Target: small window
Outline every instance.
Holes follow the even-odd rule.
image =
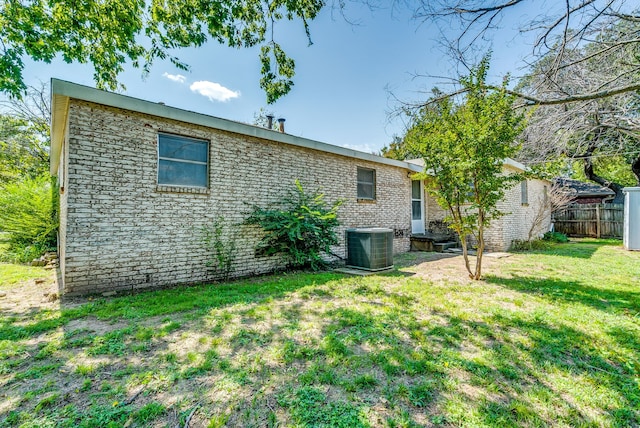
[[[358,167],[357,170],[357,199],[376,200],[376,183],[375,170],[373,169],[362,168]]]
[[[185,137],[167,134],[159,134],[158,139],[158,184],[174,186],[204,187],[208,187],[208,174],[209,142]]]
[[[521,201],[522,205],[527,205],[528,203],[528,183],[526,180],[521,182]]]

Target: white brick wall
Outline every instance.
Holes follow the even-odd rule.
[[[274,258],[255,258],[254,247],[261,234],[258,228],[239,225],[249,210],[248,204],[265,205],[279,200],[288,189],[293,189],[295,179],[300,179],[307,190],[322,189],[328,202],[346,199],[339,212],[341,237],[349,227],[378,226],[404,230],[406,235],[394,240],[394,252],[408,251],[410,224],[410,180],[405,169],[239,135],[208,128],[115,109],[71,99],[63,170],[64,184],[61,199],[61,266],[65,294],[81,294],[207,281],[206,256],[200,241],[200,228],[220,215],[230,224],[239,249],[235,265],[235,276],[242,276],[268,272],[276,266]],[[157,186],[157,132],[174,133],[210,141],[210,189],[204,193],[174,193]],[[356,166],[376,169],[377,199],[375,203],[363,203],[356,200]],[[335,250],[339,254],[346,254],[343,243]]]
[[[526,240],[536,212],[543,203],[545,186],[549,189],[551,184],[546,180],[530,179],[528,183],[528,205],[522,205],[521,188],[519,183],[506,191],[505,198],[498,203],[498,209],[506,215],[493,221],[490,226],[485,232],[485,246],[488,251],[504,251],[510,248],[513,240]],[[427,195],[425,202],[427,216],[426,221],[427,229],[429,221],[444,219],[448,213],[441,208],[433,198]],[[544,233],[549,230],[551,219],[550,212],[545,212],[545,219],[534,233],[534,237]],[[505,166],[505,172],[516,172],[509,166]]]

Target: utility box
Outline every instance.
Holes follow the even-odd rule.
[[[625,194],[624,215],[623,243],[626,250],[640,250],[640,187],[627,187],[622,190]]]
[[[382,228],[358,228],[356,229],[347,229],[346,233],[347,249],[347,266],[355,268],[373,271],[389,269],[393,267],[393,244],[394,234],[392,229]]]

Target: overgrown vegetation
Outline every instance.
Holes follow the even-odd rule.
[[[317,270],[326,266],[325,256],[332,254],[331,247],[339,243],[335,229],[339,225],[338,216],[338,209],[344,201],[338,200],[329,206],[324,199],[324,195],[317,190],[311,193],[306,193],[299,180],[295,180],[295,191],[289,193],[280,201],[265,208],[254,206],[250,214],[244,223],[261,227],[266,233],[256,246],[256,254],[263,256],[281,256],[287,268],[309,268]]]
[[[58,225],[57,212],[57,198],[52,197],[57,194],[57,190],[48,177],[40,176],[35,178],[24,178],[20,180],[7,183],[0,186],[0,229],[5,232],[9,246],[4,253],[0,255],[0,260],[8,261],[27,262],[47,251],[56,250],[57,229]]]
[[[543,239],[546,241],[557,243],[565,243],[569,241],[569,240],[566,234],[560,232],[550,231],[546,233],[545,232]]]
[[[409,253],[395,258],[399,271],[385,275],[347,277],[333,273],[301,273],[262,277],[226,284],[176,288],[109,299],[50,304],[39,309],[27,304],[0,313],[0,427],[183,426],[194,410],[191,426],[317,426],[382,427],[453,426],[497,427],[582,426],[616,427],[640,425],[639,357],[640,307],[636,281],[640,278],[640,253],[622,251],[618,241],[584,240],[570,245],[549,243],[551,249],[492,261],[486,267],[486,281],[457,281],[455,277],[429,280],[438,263],[451,261],[433,253]],[[3,289],[17,295],[25,285],[15,283]],[[0,265],[0,283],[6,283],[6,265]]]
[[[227,280],[233,272],[234,268],[234,263],[237,252],[236,243],[234,239],[230,237],[231,232],[225,231],[225,222],[224,218],[220,216],[215,219],[210,225],[203,226],[201,231],[202,237],[202,242],[209,256],[206,265],[216,279]]]
[[[23,99],[12,99],[0,102],[0,233],[9,248],[0,253],[0,261],[13,261],[26,262],[56,248],[57,213],[58,207],[58,191],[56,181],[49,178],[49,124],[50,112],[48,88],[43,84],[39,87],[29,87]]]

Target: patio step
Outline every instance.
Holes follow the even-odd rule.
[[[440,243],[434,243],[433,246],[435,251],[438,252],[442,252],[451,248],[454,248],[458,246],[458,242],[444,242]]]

